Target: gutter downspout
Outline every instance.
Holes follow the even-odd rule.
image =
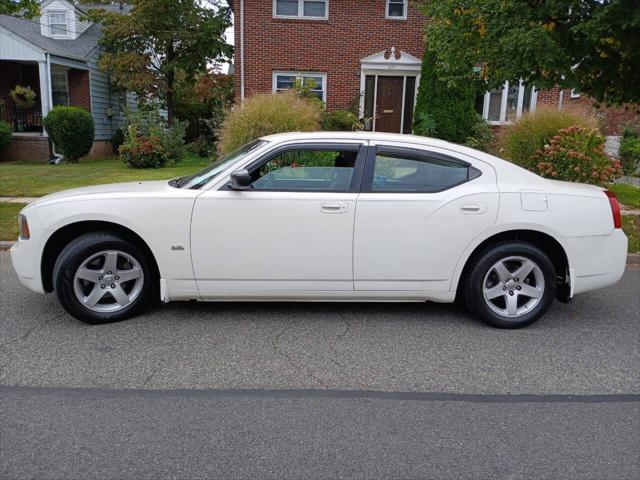
[[[561,110],[562,110],[563,106],[563,103],[564,89],[562,89],[560,90],[559,99],[559,104],[558,109]]]
[[[245,94],[245,79],[244,56],[244,0],[240,0],[240,97],[241,105],[244,104]]]

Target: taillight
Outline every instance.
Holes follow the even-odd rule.
[[[622,224],[620,206],[614,193],[608,190],[604,190],[605,195],[608,197],[610,205],[613,218],[614,228],[621,228]]]
[[[30,232],[26,216],[21,214],[18,215],[19,227],[20,235],[20,239],[24,240],[28,240],[30,237]]]

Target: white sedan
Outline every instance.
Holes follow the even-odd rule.
[[[478,317],[496,327],[515,328],[533,323],[552,305],[554,298],[567,303],[575,294],[615,284],[622,276],[626,262],[627,240],[621,229],[619,205],[612,193],[598,187],[547,180],[489,154],[430,138],[372,133],[324,133],[286,133],[258,139],[192,176],[168,181],[125,183],[75,189],[49,195],[26,207],[19,216],[21,236],[11,250],[13,264],[22,284],[39,293],[55,291],[64,308],[77,319],[94,324],[118,321],[135,315],[155,301],[202,300],[453,302],[459,296]]]

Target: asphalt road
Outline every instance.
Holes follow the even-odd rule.
[[[0,478],[425,478],[576,478],[611,479],[637,478],[640,471],[640,267],[631,265],[617,286],[579,296],[572,305],[555,304],[543,320],[522,331],[501,331],[482,326],[460,307],[448,305],[396,304],[189,303],[164,305],[138,319],[92,328],[66,315],[53,296],[36,295],[18,285],[5,252],[0,254]]]

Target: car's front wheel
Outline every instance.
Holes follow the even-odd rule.
[[[555,296],[556,287],[555,268],[548,256],[536,246],[525,242],[511,241],[494,245],[479,253],[472,261],[465,278],[464,291],[465,300],[470,310],[482,318],[484,322],[492,326],[502,328],[520,328],[531,324],[541,317],[551,305]]]
[[[137,314],[153,301],[156,279],[151,263],[144,251],[134,244],[118,236],[109,233],[97,232],[83,235],[70,242],[60,254],[54,266],[53,277],[56,293],[65,310],[81,321],[93,324],[108,323],[126,319]]]

